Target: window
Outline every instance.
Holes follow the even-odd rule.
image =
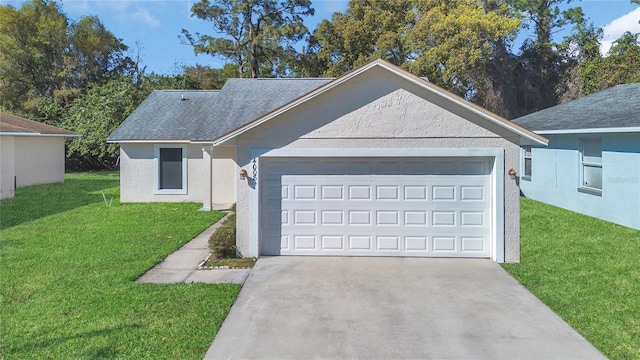
[[[524,146],[523,149],[523,177],[521,177],[525,180],[531,180],[532,172],[532,150],[531,146]]]
[[[596,191],[597,192],[601,192],[602,188],[602,144],[601,139],[581,139],[581,187]]]
[[[186,147],[181,145],[156,145],[154,148],[155,186],[155,194],[187,194],[187,181],[186,177],[187,171]]]

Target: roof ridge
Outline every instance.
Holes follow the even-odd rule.
[[[319,81],[326,80],[332,80],[336,78],[330,77],[306,77],[302,78],[294,77],[282,77],[280,78],[230,78],[226,80],[249,80],[254,81],[259,80],[257,81],[270,80],[315,80]]]
[[[157,90],[153,90],[153,92],[220,92],[221,89],[155,89]]]

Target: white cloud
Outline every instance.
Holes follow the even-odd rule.
[[[609,51],[613,43],[623,35],[626,31],[630,31],[632,33],[640,33],[640,6],[630,12],[614,20],[603,27],[603,37],[600,49],[602,54],[607,54]]]
[[[64,11],[73,19],[83,16],[92,15],[98,15],[102,21],[110,17],[120,23],[127,22],[131,22],[143,24],[144,26],[154,28],[160,26],[161,22],[153,14],[153,9],[163,2],[156,0],[142,1],[144,0],[62,0]]]
[[[143,23],[150,27],[154,28],[160,26],[160,21],[152,15],[148,8],[139,7],[131,14],[131,18],[136,21]]]

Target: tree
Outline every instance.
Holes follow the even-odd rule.
[[[520,110],[513,116],[519,116],[540,110],[558,104],[563,85],[563,74],[570,72],[574,64],[559,51],[561,44],[553,41],[552,35],[561,28],[571,24],[578,24],[584,21],[582,10],[578,7],[560,11],[559,4],[572,2],[572,0],[510,0],[512,7],[524,17],[523,25],[527,28],[533,27],[534,37],[525,41],[521,49],[522,53],[518,58],[518,63],[515,69],[516,81],[517,102],[516,107]]]
[[[410,46],[415,52],[415,59],[404,66],[415,74],[428,77],[430,81],[471,100],[476,94],[479,86],[488,80],[487,67],[495,55],[495,44],[503,39],[514,36],[520,23],[503,3],[492,2],[491,7],[475,0],[454,0],[445,2],[436,0],[417,1],[418,20],[409,35]]]
[[[105,83],[94,83],[66,109],[61,126],[83,135],[78,138],[67,139],[67,170],[85,170],[108,169],[114,168],[119,154],[119,145],[106,143],[107,138],[138,106],[153,90],[162,89],[186,89],[189,81],[185,81],[184,76],[170,76],[152,74],[144,75],[135,82],[131,76],[114,76]]]
[[[73,89],[84,88],[89,84],[99,82],[112,73],[120,73],[127,65],[124,54],[128,47],[107,30],[96,16],[82,17],[77,23],[71,23],[69,29],[69,44],[66,52],[64,78],[64,87]]]
[[[185,87],[192,89],[200,89],[204,90],[209,89],[220,89],[229,77],[239,77],[236,67],[232,64],[226,64],[223,69],[217,69],[197,64],[194,66],[183,66],[183,76],[185,80]]]
[[[237,65],[239,74],[244,75],[248,70],[253,78],[260,77],[260,68],[266,64],[275,62],[291,49],[288,45],[303,39],[308,30],[303,24],[302,16],[313,15],[314,11],[311,7],[311,0],[289,0],[285,1],[269,0],[218,0],[212,3],[208,0],[202,0],[191,7],[192,16],[211,22],[213,29],[220,37],[198,34],[192,35],[187,29],[181,29],[184,41],[193,46],[196,54],[203,53],[221,57]]]
[[[0,5],[0,42],[2,46],[0,53],[0,106],[8,110],[21,111],[25,102],[35,97],[46,96],[52,96],[55,89],[60,86],[57,69],[62,69],[64,62],[64,52],[66,44],[68,21],[56,3],[35,0],[25,3],[18,11],[10,5]]]
[[[639,38],[640,34],[634,34],[627,32],[615,41],[606,57],[597,57],[581,63],[578,69],[581,88],[581,95],[586,95],[603,90],[616,85],[636,82],[640,82],[640,43]]]
[[[405,43],[406,34],[412,27],[416,17],[414,10],[413,0],[351,0],[345,13],[335,12],[330,20],[323,20],[318,26],[309,39],[309,45],[303,61],[307,60],[306,66],[310,73],[318,73],[313,68],[321,68],[324,76],[337,76],[349,71],[375,58],[383,58],[399,66],[407,61],[411,52]]]
[[[561,83],[558,88],[559,102],[564,103],[586,95],[584,77],[581,75],[585,66],[589,64],[599,63],[602,58],[600,51],[600,43],[603,32],[601,28],[597,28],[592,24],[587,23],[583,18],[576,25],[573,34],[565,38],[559,49],[565,65],[566,70]]]
[[[0,54],[0,107],[38,119],[42,104],[57,102],[63,107],[77,96],[90,83],[104,81],[110,76],[124,71],[128,63],[124,55],[127,47],[103,26],[97,17],[85,17],[75,23],[70,21],[53,0],[32,0],[27,2],[18,10],[9,5],[0,5],[0,41],[3,45]]]

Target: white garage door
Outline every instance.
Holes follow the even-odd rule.
[[[344,158],[319,159],[274,158],[263,160],[261,213],[262,229],[262,255],[394,256],[451,257],[489,257],[492,218],[490,177],[491,163],[490,158],[380,158],[376,159]]]

